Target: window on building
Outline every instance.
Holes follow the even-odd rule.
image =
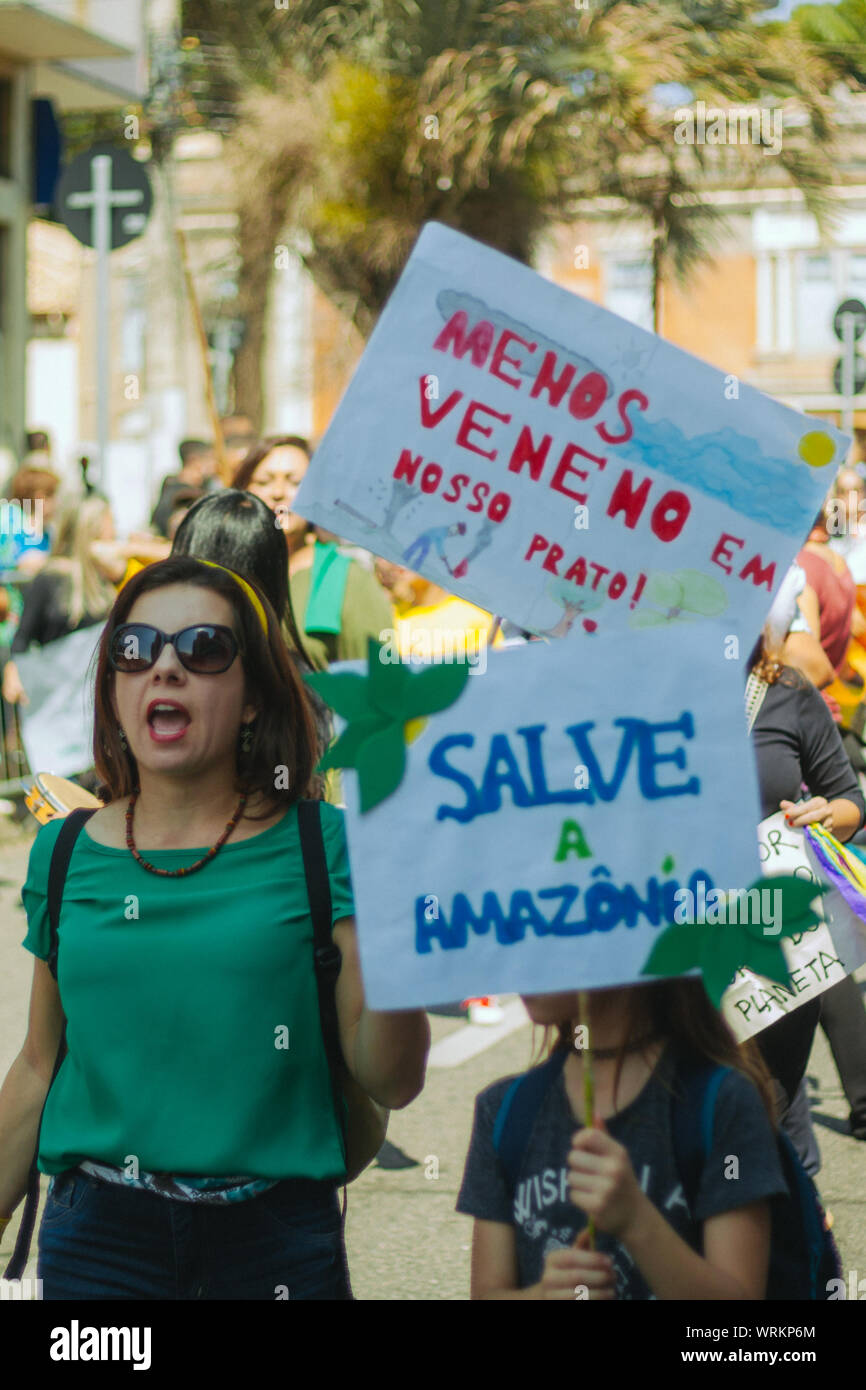
[[[796,338],[798,354],[806,356],[822,355],[832,350],[835,343],[832,327],[832,320],[837,300],[833,258],[829,253],[807,253],[800,254],[796,268]]]
[[[846,297],[856,297],[862,299],[866,296],[866,251],[851,251],[848,256],[846,283]]]
[[[606,276],[605,307],[642,328],[652,330],[652,271],[649,259],[633,257],[629,258],[611,258],[607,263]]]

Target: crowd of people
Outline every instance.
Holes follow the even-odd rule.
[[[220,479],[208,441],[183,441],[178,472],[164,480],[147,531],[119,541],[107,500],[94,490],[54,512],[60,481],[36,449],[13,480],[9,496],[41,500],[44,528],[37,540],[23,523],[6,538],[3,697],[10,706],[27,700],[15,656],[100,624],[93,756],[102,804],[86,819],[52,821],[37,833],[23,891],[34,970],[28,1036],[0,1091],[0,1233],[25,1196],[34,1149],[51,1182],[39,1233],[39,1271],[46,1299],[205,1299],[352,1298],[338,1190],[377,1114],[409,1104],[422,1090],[431,1028],[423,1010],[379,1014],[365,1005],[338,781],[315,771],[334,730],[302,676],[366,654],[390,633],[403,657],[432,635],[460,660],[501,637],[486,614],[426,579],[313,527],[292,509],[312,451],[299,435],[257,437],[238,416],[223,429],[230,474]],[[474,1218],[472,1297],[486,1299],[595,1299],[762,1298],[774,1295],[775,1208],[792,1194],[780,1129],[807,1175],[821,1169],[804,1078],[816,1028],[824,1028],[849,1102],[852,1139],[866,1141],[866,1011],[851,976],[740,1046],[693,978],[591,993],[588,1018],[581,1019],[576,991],[524,999],[531,1019],[544,1028],[543,1063],[480,1094],[457,1210]],[[866,491],[860,472],[843,470],[745,665],[762,818],[782,809],[792,826],[823,825],[841,841],[866,840],[863,749],[866,605],[856,579],[866,542],[850,524],[840,544],[828,519],[839,496]],[[689,1163],[682,1157],[677,1107],[709,1070],[718,1074],[711,1147]],[[582,1125],[585,1058],[574,1037],[583,1023],[592,1037],[597,1124]],[[60,938],[51,888],[61,849],[66,855]],[[336,952],[312,952],[316,914],[324,915]],[[496,1016],[496,1000],[460,1001],[478,1020]],[[724,1160],[738,1154],[741,1180],[727,1183]],[[826,1254],[832,1218],[821,1213]]]

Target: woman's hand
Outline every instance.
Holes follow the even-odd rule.
[[[569,1174],[568,1178],[571,1200],[581,1207],[600,1229],[622,1240],[636,1220],[646,1199],[637,1181],[627,1150],[612,1138],[602,1125],[596,1128],[585,1128],[575,1133],[568,1159]]]
[[[13,661],[8,661],[4,669],[2,684],[2,695],[8,704],[20,703],[27,706],[29,701],[20,679],[17,667]]]
[[[821,824],[829,831],[833,830],[834,813],[832,804],[822,797],[817,796],[801,803],[796,803],[784,800],[780,801],[780,807],[785,813],[787,823],[793,827],[800,828],[812,824]]]
[[[611,1300],[616,1297],[613,1264],[611,1256],[589,1249],[589,1231],[585,1227],[572,1247],[552,1251],[547,1255],[541,1280],[537,1288],[537,1297],[542,1300],[572,1301],[586,1297],[590,1300]]]

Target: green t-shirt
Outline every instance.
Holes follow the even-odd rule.
[[[124,1167],[134,1155],[140,1171],[207,1176],[342,1178],[345,1168],[321,1032],[313,957],[312,929],[295,806],[278,822],[247,840],[227,844],[201,872],[184,879],[161,878],[142,869],[126,850],[99,845],[82,829],[71,856],[59,925],[58,985],[67,1020],[68,1052],[47,1098],[40,1141],[39,1168],[56,1174],[89,1159]],[[29,926],[24,946],[45,961],[50,943],[46,896],[50,857],[62,820],[41,827],[32,848],[23,896]],[[354,913],[342,811],[322,803],[321,817],[332,896],[332,922]],[[161,868],[179,868],[203,856],[203,849],[150,851],[146,857]]]

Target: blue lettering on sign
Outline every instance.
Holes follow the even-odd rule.
[[[454,782],[465,795],[464,805],[439,804],[436,813],[436,820],[453,819],[463,824],[501,809],[506,790],[514,807],[524,809],[542,805],[611,803],[619,794],[630,765],[636,759],[638,788],[643,799],[651,801],[673,796],[700,796],[701,780],[694,776],[675,782],[661,783],[659,769],[669,763],[682,772],[686,770],[686,750],[681,744],[664,753],[657,745],[657,739],[666,734],[680,735],[685,741],[695,738],[694,720],[691,712],[683,712],[677,720],[654,723],[638,718],[620,718],[612,721],[613,727],[622,730],[614,766],[606,777],[590,737],[597,726],[594,720],[568,726],[564,732],[572,739],[579,763],[587,769],[587,786],[550,791],[545,770],[542,738],[547,726],[540,724],[517,729],[525,749],[528,778],[524,776],[508,733],[492,734],[480,782],[448,761],[448,754],[458,749],[474,750],[476,741],[472,733],[452,734],[437,741],[429,756],[428,765],[435,776]],[[596,901],[605,901],[605,894],[601,891]]]
[[[609,868],[599,864],[590,874],[593,881],[584,891],[581,918],[577,904],[582,890],[572,884],[540,889],[534,894],[525,888],[513,891],[506,912],[494,890],[483,893],[480,912],[475,912],[466,893],[455,893],[450,913],[445,913],[440,899],[439,917],[429,921],[425,910],[426,896],[418,896],[415,905],[416,927],[415,946],[417,954],[430,954],[435,942],[443,951],[466,948],[470,931],[480,937],[492,932],[499,945],[511,945],[523,940],[529,927],[537,938],[550,935],[570,937],[611,931],[622,924],[633,929],[642,918],[654,927],[673,921],[681,884],[674,878],[661,882],[654,876],[647,880],[643,897],[632,884],[614,885]],[[714,884],[706,870],[696,869],[688,879],[689,889],[694,894],[701,880],[707,892]],[[545,913],[540,903],[552,905]]]

